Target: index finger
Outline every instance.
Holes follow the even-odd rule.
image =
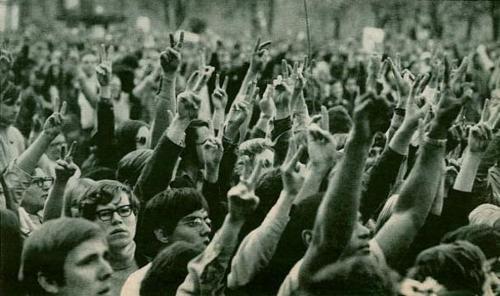
[[[295,169],[300,158],[305,150],[306,147],[302,145],[297,149],[297,150],[290,160],[289,163],[286,164],[285,170],[295,170]]]
[[[98,51],[99,59],[99,63],[102,63],[105,58],[105,45],[103,44],[101,44]]]
[[[489,118],[489,110],[490,100],[488,99],[486,99],[482,109],[480,122],[487,122]]]
[[[55,96],[54,99],[53,109],[53,113],[58,113],[60,111],[61,105],[61,101],[59,96]]]
[[[228,76],[226,75],[223,82],[222,88],[225,92],[227,90],[228,82]]]
[[[329,114],[327,109],[325,106],[321,106],[321,128],[326,131],[329,132]]]
[[[175,48],[175,39],[172,33],[169,33],[169,37],[170,45],[171,48]]]
[[[256,53],[259,49],[260,45],[260,41],[261,39],[259,36],[258,38],[255,45],[254,49],[254,53]]]
[[[258,46],[258,50],[260,50],[264,49],[270,45],[271,43],[271,41],[267,40],[269,41],[267,41],[263,43]]]
[[[261,171],[262,167],[262,160],[259,160],[256,165],[252,172],[252,173],[246,182],[252,189],[255,188],[256,183]]]
[[[65,159],[66,157],[66,147],[64,144],[61,148],[60,152],[60,156],[59,159]]]
[[[220,74],[218,73],[216,73],[215,82],[215,86],[216,88],[220,88]]]
[[[184,39],[184,31],[181,31],[180,34],[179,42],[177,44],[177,49],[179,49],[183,47]]]

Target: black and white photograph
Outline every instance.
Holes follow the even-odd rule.
[[[500,1],[402,0],[0,0],[0,296],[500,296]]]

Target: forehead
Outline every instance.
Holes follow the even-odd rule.
[[[108,251],[108,247],[107,243],[104,238],[96,237],[83,242],[70,251],[68,254],[67,260],[72,261],[80,260],[84,257],[94,254],[102,254]]]
[[[97,210],[106,209],[113,209],[121,206],[128,205],[130,204],[129,195],[125,192],[121,191],[120,193],[115,195],[112,200],[108,204],[102,205],[101,204],[97,205],[96,211]]]
[[[195,218],[202,218],[204,219],[208,217],[208,213],[205,209],[201,209],[196,211],[195,211],[183,217],[181,220],[187,220]]]
[[[92,54],[86,54],[82,57],[82,61],[86,61],[87,62],[96,60],[96,56]]]

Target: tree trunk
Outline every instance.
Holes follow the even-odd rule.
[[[431,17],[432,32],[434,37],[438,38],[438,39],[442,37],[443,30],[443,26],[439,17],[438,9],[439,11],[439,2],[437,1],[430,1],[429,6],[428,4],[430,19]]]
[[[268,21],[267,19],[267,30],[269,35],[272,36],[274,20],[275,16],[275,8],[276,4],[275,0],[269,0]]]
[[[500,22],[500,18],[498,10],[499,6],[497,2],[495,1],[491,1],[490,4],[490,14],[492,21],[492,36],[495,41],[499,39],[500,37],[500,27],[499,29]]]

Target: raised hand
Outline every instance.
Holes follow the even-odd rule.
[[[276,108],[274,104],[273,98],[274,94],[274,87],[270,84],[268,84],[262,98],[259,102],[259,107],[263,115],[268,118],[272,118],[275,114],[276,112]]]
[[[417,127],[418,125],[419,119],[423,119],[429,109],[430,106],[424,102],[424,106],[419,106],[418,98],[425,88],[425,87],[429,80],[429,75],[425,74],[418,77],[413,84],[410,93],[406,102],[405,114],[403,124],[410,127]]]
[[[397,87],[400,93],[401,98],[406,98],[411,88],[411,84],[406,80],[403,77],[403,70],[401,67],[401,63],[399,54],[397,54],[396,57],[396,62],[393,62],[391,58],[387,59],[389,63],[389,69],[392,73],[394,77],[396,84]],[[404,102],[401,102],[401,107],[405,106],[406,101],[402,101]]]
[[[282,119],[288,117],[290,114],[290,105],[292,90],[288,84],[286,83],[281,75],[278,75],[277,79],[273,80],[273,85],[275,89],[274,101],[276,108],[276,119]]]
[[[67,103],[63,101],[61,105],[59,98],[54,105],[54,111],[51,116],[47,118],[43,126],[43,133],[44,133],[51,138],[57,137],[61,132],[62,125],[63,125],[67,110]]]
[[[201,102],[201,98],[198,95],[191,91],[186,91],[181,93],[177,97],[177,113],[180,119],[185,120],[190,122],[191,121],[198,118],[198,115]]]
[[[106,50],[105,44],[101,44],[99,51],[99,63],[96,67],[96,73],[97,79],[101,87],[109,86],[112,78],[112,58],[114,51],[113,45]]]
[[[215,89],[212,95],[212,102],[215,110],[225,110],[228,100],[228,96],[226,91],[227,89],[228,81],[228,77],[226,76],[221,86],[220,81],[220,76],[218,73],[216,74]]]
[[[252,170],[251,163],[248,159],[245,163],[244,175],[240,178],[240,182],[229,190],[227,195],[228,199],[229,208],[228,210],[229,216],[233,221],[242,222],[251,214],[252,214],[259,204],[259,198],[254,194],[255,187],[261,171],[262,163],[258,162]]]
[[[179,68],[182,61],[182,57],[181,56],[180,51],[183,46],[184,38],[184,32],[180,32],[180,36],[178,41],[176,41],[172,33],[169,34],[170,42],[170,47],[167,47],[160,55],[160,64],[162,69],[165,74],[171,74],[176,72]]]
[[[249,115],[250,110],[249,109],[250,107],[248,102],[244,101],[232,105],[232,110],[231,110],[228,115],[226,132],[229,133],[236,132],[240,129],[239,128],[243,123]]]
[[[360,136],[366,141],[370,141],[376,132],[382,132],[386,130],[388,126],[384,115],[389,111],[389,103],[384,98],[376,96],[374,92],[370,91],[356,99],[353,118],[354,123],[354,127],[353,131]]]
[[[76,142],[73,142],[70,147],[66,154],[64,146],[61,150],[61,154],[60,159],[56,161],[55,173],[56,177],[56,181],[67,182],[75,173],[78,169],[78,167],[73,161],[73,155],[76,150]]]
[[[200,50],[199,57],[200,55],[199,74],[200,76],[194,88],[195,93],[199,93],[207,83],[211,77],[215,70],[215,68],[206,64],[205,59],[205,50]]]
[[[254,73],[256,73],[262,71],[265,63],[264,58],[264,56],[267,50],[267,48],[271,43],[271,41],[267,41],[262,43],[260,42],[260,38],[258,38],[253,51],[250,63],[250,70]]]
[[[300,190],[304,181],[304,174],[300,171],[299,160],[305,150],[305,146],[301,146],[297,149],[295,148],[295,144],[292,139],[289,144],[289,148],[285,159],[280,169],[282,174],[283,190],[289,194],[296,195]]]
[[[454,77],[450,80],[450,67],[447,59],[444,60],[443,81],[441,84],[441,95],[436,110],[433,127],[431,130],[433,137],[442,138],[446,138],[446,133],[456,118],[469,96],[462,96],[466,93],[463,89],[463,81],[468,63],[468,59],[464,58],[463,62],[455,73]],[[438,131],[438,135],[434,134]]]
[[[222,158],[223,152],[223,148],[221,140],[221,137],[211,137],[206,140],[206,142],[202,145],[204,158],[206,168],[218,168],[219,165]],[[219,130],[219,135],[223,134]]]
[[[490,100],[486,98],[483,108],[482,112],[481,121],[487,124],[489,128],[493,130],[497,127],[500,122],[500,103],[494,103]]]
[[[335,141],[332,135],[328,132],[322,129],[316,124],[309,125],[307,134],[309,161],[309,165],[327,170],[332,166],[335,160],[336,156],[336,146]]]

